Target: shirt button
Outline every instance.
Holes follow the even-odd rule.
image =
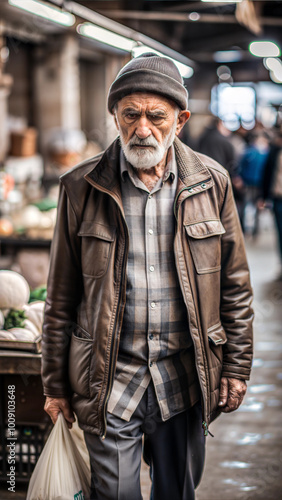
[[[154,336],[152,333],[149,335],[149,339],[152,340],[153,340]]]
[[[152,234],[154,233],[152,229],[149,229],[148,232],[150,235],[154,235]]]
[[[201,185],[202,189],[205,189],[207,187],[205,183],[202,183]]]
[[[151,302],[150,306],[151,304],[151,308],[155,308],[156,307],[156,303],[155,302]]]
[[[153,362],[151,361],[149,365],[151,368],[153,366]]]
[[[154,266],[150,266],[149,270],[151,271],[149,272],[154,272],[155,269]]]

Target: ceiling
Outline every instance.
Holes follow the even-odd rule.
[[[242,4],[230,3],[208,3],[194,0],[186,1],[156,0],[122,0],[118,1],[106,0],[101,1],[91,0],[75,1],[159,41],[195,61],[204,62],[213,62],[213,52],[237,48],[243,51],[241,55],[243,59],[252,59],[248,52],[248,44],[257,39],[264,39],[276,41],[282,50],[282,1],[262,0],[243,0]],[[236,16],[236,9],[242,11],[240,24]],[[243,18],[248,26],[242,24]]]
[[[176,51],[190,60],[201,78],[205,71],[214,71],[220,62],[214,60],[217,51],[238,50],[240,54],[240,62],[221,61],[229,65],[237,81],[252,81],[269,80],[269,73],[263,65],[261,59],[249,54],[248,47],[251,41],[258,40],[268,40],[275,41],[282,48],[282,0],[244,0],[240,3],[208,3],[197,0],[183,1],[161,0],[63,0],[47,0],[52,3],[72,11],[72,6],[79,4],[110,19],[147,36]],[[21,10],[9,7],[8,0],[0,0],[0,16],[9,21],[13,22],[18,34],[22,30],[28,31],[29,37],[37,37],[39,42],[42,36],[49,36],[62,30],[53,23],[42,22],[25,13],[24,24]],[[30,17],[30,24],[26,23]],[[12,30],[9,36],[13,36]]]

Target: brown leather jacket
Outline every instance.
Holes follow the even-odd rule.
[[[43,333],[43,351],[42,374],[45,395],[53,397],[71,397],[71,403],[82,429],[91,433],[103,435],[106,429],[105,422],[106,410],[114,376],[126,295],[126,270],[129,236],[124,216],[119,183],[119,140],[116,140],[105,152],[79,165],[62,176],[57,221],[52,247]],[[174,143],[179,174],[178,187],[174,208],[177,225],[175,241],[175,256],[180,283],[188,315],[191,334],[194,343],[196,364],[202,395],[204,427],[218,415],[219,384],[221,376],[249,379],[252,357],[252,295],[243,239],[227,172],[218,163],[203,155],[196,154],[177,138]]]

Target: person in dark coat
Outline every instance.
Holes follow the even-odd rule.
[[[266,162],[263,183],[263,197],[264,201],[268,200],[272,200],[273,204],[273,211],[276,223],[280,255],[281,267],[279,279],[282,279],[282,126],[280,126],[280,132],[276,139],[272,145]]]

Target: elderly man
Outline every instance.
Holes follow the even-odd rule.
[[[89,451],[92,471],[91,499],[141,500],[140,469],[143,434],[145,456],[150,465],[153,500],[192,500],[203,470],[205,443],[209,423],[220,413],[236,410],[242,401],[250,373],[252,353],[252,329],[251,290],[243,240],[227,173],[218,163],[185,147],[177,137],[190,115],[187,109],[187,93],[177,68],[169,59],[149,53],[129,62],[118,74],[109,91],[108,109],[113,115],[120,136],[105,152],[81,164],[62,176],[57,223],[52,248],[43,337],[43,380],[47,411],[55,423],[60,410],[70,426],[76,414]]]

